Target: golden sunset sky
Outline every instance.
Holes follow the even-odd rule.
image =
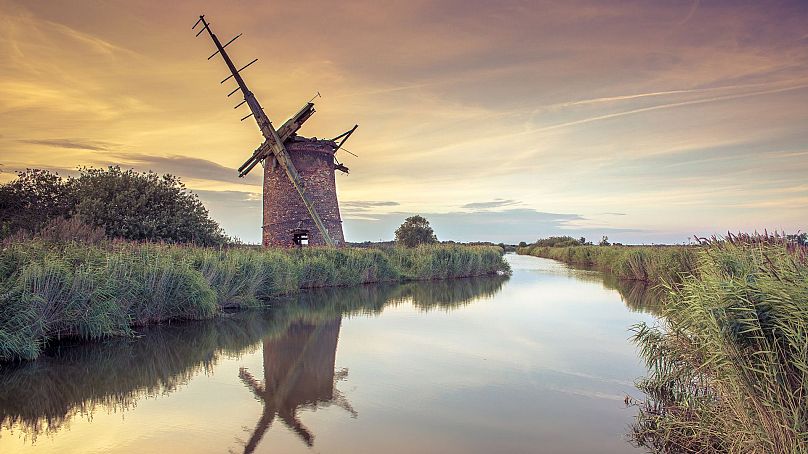
[[[250,242],[260,241],[260,171],[240,180],[235,170],[263,140],[253,121],[239,122],[247,106],[233,110],[232,83],[218,83],[228,74],[221,59],[205,60],[213,51],[211,40],[190,30],[199,14],[204,14],[221,40],[244,33],[228,50],[238,66],[259,59],[243,76],[277,126],[319,91],[315,114],[300,134],[331,138],[359,123],[360,127],[346,145],[359,159],[339,151],[338,158],[351,168],[351,175],[336,175],[348,241],[388,239],[406,215],[419,213],[430,219],[440,239],[518,242],[558,233],[636,243],[687,241],[687,237],[741,230],[806,230],[808,222],[808,3],[747,1],[359,1],[248,1],[220,2],[92,1],[0,1],[0,181],[7,181],[24,168],[47,168],[69,176],[79,166],[118,166],[180,175],[228,232]]]

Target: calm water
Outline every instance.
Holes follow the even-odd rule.
[[[628,326],[653,317],[624,303],[618,293],[595,273],[571,270],[547,259],[508,255],[515,272],[510,279],[486,278],[312,292],[284,302],[272,311],[242,313],[214,321],[174,325],[146,330],[140,340],[118,339],[99,344],[64,346],[37,361],[17,366],[0,366],[0,452],[222,452],[469,453],[473,452],[616,453],[638,452],[624,440],[635,410],[623,408],[624,395],[639,395],[631,383],[644,372],[629,338]],[[630,297],[636,306],[652,304],[642,292]]]

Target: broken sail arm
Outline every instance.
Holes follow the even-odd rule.
[[[313,103],[309,102],[295,115],[284,123],[278,131],[278,135],[283,142],[288,139],[300,129],[305,121],[315,112]],[[272,152],[271,146],[265,141],[242,166],[238,168],[239,173],[239,177],[243,177],[262,160],[267,158]]]

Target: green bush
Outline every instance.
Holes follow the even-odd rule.
[[[38,233],[44,237],[62,239],[78,235],[96,239],[102,230],[107,237],[141,241],[159,241],[205,245],[221,245],[228,241],[218,224],[210,218],[206,209],[195,194],[188,191],[178,177],[147,172],[140,173],[133,170],[122,170],[115,165],[104,169],[80,168],[78,177],[63,179],[58,174],[42,170],[29,170],[19,173],[17,179],[0,186],[0,240],[14,235]],[[76,217],[80,222],[58,221]]]

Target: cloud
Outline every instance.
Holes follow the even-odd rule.
[[[677,24],[680,26],[686,24],[693,16],[698,8],[700,4],[700,0],[695,0],[692,5],[688,13],[684,19]]]
[[[17,142],[28,144],[47,146],[61,148],[97,151],[107,151],[118,147],[120,145],[108,142],[83,139],[22,139]]]
[[[581,214],[544,212],[527,208],[512,208],[499,211],[461,211],[442,213],[421,213],[430,223],[440,240],[471,241],[485,241],[515,243],[522,241],[533,241],[538,238],[554,235],[566,235],[598,237],[604,234],[617,239],[624,238],[629,234],[642,232],[642,229],[604,227],[600,228],[575,226],[574,222],[587,220]],[[396,212],[394,213],[374,214],[370,217],[345,217],[344,225],[347,240],[352,241],[391,239],[396,228],[413,212]]]
[[[262,199],[260,193],[243,191],[225,191],[193,190],[199,197],[208,210],[212,218],[218,222],[228,235],[239,238],[246,242],[253,243],[260,243],[261,239],[262,209]]]
[[[219,204],[235,208],[261,208],[262,200],[262,195],[259,193],[240,191],[223,191],[201,190],[190,190],[196,194],[203,200],[212,205]]]
[[[17,173],[24,172],[30,169],[46,170],[58,174],[63,177],[70,176],[78,176],[79,172],[77,168],[72,168],[57,166],[47,165],[49,166],[37,166],[33,165],[28,167],[14,166],[5,167],[5,164],[1,172],[16,175]]]
[[[168,173],[186,178],[250,185],[260,185],[262,179],[260,167],[243,178],[239,178],[236,168],[230,168],[206,159],[175,155],[163,156],[154,156],[145,154],[123,153],[115,153],[110,156],[126,161],[122,166],[131,166],[139,170],[149,170],[159,173]]]
[[[520,204],[521,203],[514,200],[497,199],[492,200],[494,201],[484,202],[478,202],[468,203],[461,206],[461,208],[476,210],[479,209],[485,209],[498,208],[507,206],[511,206]]]
[[[764,95],[774,94],[808,88],[808,84],[803,80],[796,85],[744,93],[712,97],[679,102],[666,103],[651,106],[594,116],[567,122],[541,127],[529,132],[542,132],[579,125],[631,115],[666,109],[731,100]]]
[[[614,212],[604,212],[599,214],[603,215],[620,216],[624,216],[628,215],[626,213]]]
[[[358,200],[350,200],[348,201],[341,201],[340,204],[341,207],[358,210],[362,210],[371,208],[380,207],[398,206],[401,203],[394,201],[380,201]]]

